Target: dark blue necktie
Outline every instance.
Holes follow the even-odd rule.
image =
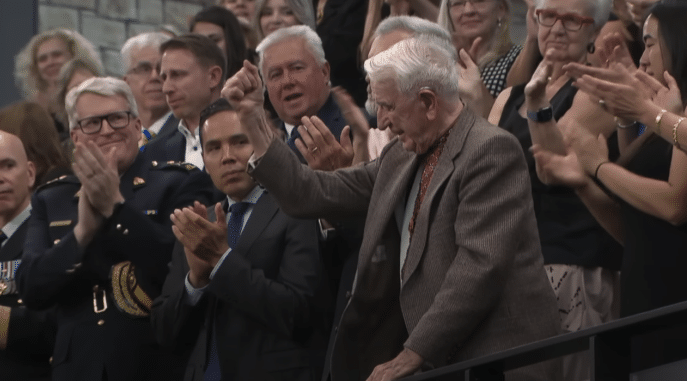
[[[228,244],[231,249],[235,248],[237,242],[240,235],[244,216],[248,208],[252,204],[245,202],[236,202],[229,208],[230,214],[231,212],[227,228],[227,234]]]
[[[233,249],[235,247],[241,232],[244,216],[248,208],[252,204],[244,202],[236,202],[229,208],[230,214],[231,212],[227,228],[227,239],[229,247]],[[213,327],[213,332],[211,332],[211,342],[207,365],[203,381],[221,381],[221,374],[216,342],[215,327]]]

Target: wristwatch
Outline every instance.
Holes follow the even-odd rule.
[[[527,117],[531,120],[535,122],[544,123],[542,122],[547,122],[553,119],[553,114],[551,106],[546,107],[542,108],[537,111],[527,111]]]

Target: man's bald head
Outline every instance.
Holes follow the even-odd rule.
[[[0,130],[0,228],[9,222],[22,212],[30,203],[31,190],[35,183],[35,167],[33,163],[28,160],[24,147],[20,139],[14,135]]]

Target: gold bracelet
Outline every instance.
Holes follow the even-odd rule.
[[[673,128],[673,145],[679,148],[679,146],[677,138],[677,129],[681,122],[683,122],[684,119],[685,121],[685,117],[680,117],[674,125]]]
[[[655,119],[655,123],[656,123],[657,128],[656,130],[660,136],[661,130],[660,130],[662,118],[667,111],[666,109],[662,109],[658,114]]]

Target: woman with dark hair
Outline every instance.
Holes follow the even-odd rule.
[[[253,60],[252,54],[249,54],[247,50],[243,32],[237,19],[231,11],[219,6],[211,6],[196,14],[190,24],[189,29],[191,33],[203,35],[209,38],[216,43],[224,55],[227,63],[225,70],[225,79],[233,76],[242,66],[244,59]]]
[[[58,176],[69,172],[69,165],[62,151],[57,132],[54,127],[53,120],[48,112],[42,108],[39,104],[31,102],[20,102],[8,106],[0,110],[0,130],[10,133],[19,137],[23,144],[29,160],[33,162],[36,168],[36,187]]]

